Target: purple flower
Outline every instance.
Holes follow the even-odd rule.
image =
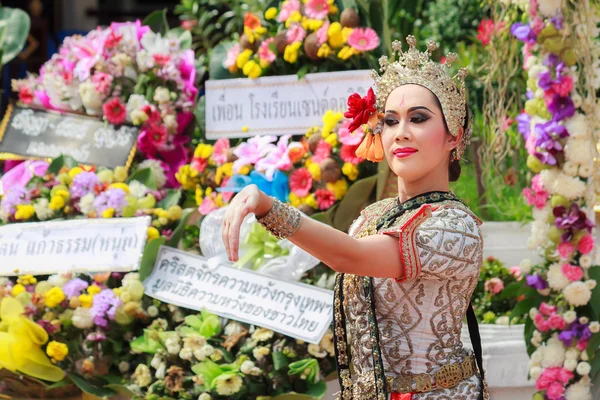
[[[527,89],[526,94],[526,98],[529,100],[534,99],[535,95],[534,92],[529,89]]]
[[[531,27],[527,24],[523,24],[518,22],[512,25],[510,30],[513,35],[519,40],[523,42],[535,43],[537,36]]]
[[[53,334],[57,329],[57,327],[50,322],[46,320],[38,320],[37,323],[39,325],[49,334]]]
[[[63,290],[68,299],[79,296],[83,290],[89,286],[88,282],[85,281],[79,278],[77,278],[68,282],[64,285]]]
[[[550,165],[556,165],[557,161],[556,155],[564,150],[560,140],[569,136],[565,127],[554,121],[550,121],[543,124],[536,124],[535,128],[536,140],[535,144],[537,151],[533,154],[545,164]]]
[[[29,192],[25,187],[15,186],[7,192],[5,196],[2,200],[0,204],[5,212],[12,215],[16,212],[16,206],[23,204],[30,204],[30,199]]]
[[[555,94],[552,99],[548,105],[548,109],[553,116],[553,120],[557,122],[561,121],[574,115],[575,109],[573,101],[568,97],[562,97],[556,94]]]
[[[527,113],[523,112],[516,117],[517,123],[517,129],[523,136],[525,141],[526,140],[527,140],[531,132],[530,123],[531,118]]]
[[[115,296],[114,292],[110,289],[105,289],[93,297],[93,302],[90,311],[94,319],[94,323],[98,326],[105,328],[108,326],[108,320],[114,320],[117,309],[122,303],[120,299]]]
[[[558,206],[553,209],[553,215],[556,217],[554,222],[556,227],[565,231],[565,232],[562,236],[562,242],[569,242],[577,231],[586,230],[591,234],[594,223],[587,218],[585,212],[581,211],[579,207],[576,203],[572,203],[568,209],[563,206]]]
[[[562,30],[563,28],[563,19],[560,17],[554,17],[552,18],[551,19],[551,23],[554,25],[557,30]]]
[[[105,340],[106,340],[106,336],[104,333],[100,332],[93,332],[89,334],[88,334],[86,338],[87,341],[96,342],[101,342]]]
[[[526,277],[527,285],[535,289],[540,290],[546,289],[548,287],[547,283],[543,278],[538,275],[527,275]]]
[[[78,174],[74,177],[70,191],[72,197],[78,199],[84,196],[90,192],[94,190],[95,186],[99,184],[99,180],[96,174],[92,172],[87,172],[85,171]]]
[[[561,340],[564,344],[568,348],[571,344],[574,338],[574,333],[570,330],[564,330],[566,331],[562,331],[559,335],[559,340]]]
[[[545,91],[551,88],[554,81],[550,73],[550,71],[545,71],[541,73],[540,72],[539,77],[538,86]]]
[[[115,209],[116,212],[121,211],[122,208],[127,205],[126,195],[125,191],[119,188],[110,188],[106,191],[101,193],[94,201],[94,206],[98,214],[101,215],[106,209],[111,208]]]
[[[570,327],[559,334],[559,338],[567,347],[571,345],[573,340],[579,340],[581,339],[586,341],[590,339],[592,335],[588,325],[576,321],[571,324]]]
[[[557,55],[550,53],[543,61],[543,65],[544,65],[550,68],[554,67],[560,63],[560,59]]]

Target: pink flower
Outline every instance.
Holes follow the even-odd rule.
[[[92,78],[96,91],[100,93],[104,96],[108,96],[113,80],[112,76],[102,72],[96,71]]]
[[[595,243],[594,239],[591,235],[587,235],[580,239],[580,240],[577,246],[577,250],[582,254],[588,254],[593,250]]]
[[[356,155],[356,151],[360,145],[358,144],[356,145],[342,145],[340,151],[340,156],[343,161],[351,163],[355,165],[358,165],[363,159],[357,156]]]
[[[165,66],[171,59],[171,56],[168,54],[164,54],[158,53],[153,55],[154,60],[157,65],[163,67],[161,66]]]
[[[302,42],[306,36],[306,32],[302,26],[302,25],[298,23],[293,23],[287,31],[286,33],[286,37],[287,39],[289,44],[292,44],[296,42]]]
[[[499,278],[495,277],[485,282],[484,286],[485,290],[489,292],[493,295],[500,293],[504,288],[504,284],[502,280]]]
[[[510,274],[514,276],[517,280],[520,280],[521,276],[521,270],[519,266],[512,266],[514,267],[510,267],[509,270]]]
[[[203,215],[207,215],[208,214],[217,208],[214,199],[210,196],[206,196],[203,200],[201,205],[198,208],[199,213]]]
[[[25,86],[24,86],[20,88],[18,95],[19,97],[19,101],[23,102],[25,104],[29,104],[33,103],[34,97],[34,95],[32,91],[29,87]]]
[[[338,131],[338,137],[340,142],[345,145],[358,145],[361,143],[364,136],[364,131],[362,125],[354,132],[350,132],[349,128],[351,121],[346,118],[342,123],[341,127]]]
[[[160,147],[166,143],[168,134],[166,129],[163,125],[157,124],[149,124],[144,127],[138,137],[138,149],[149,157],[154,157]]]
[[[374,49],[379,46],[379,39],[376,32],[370,28],[355,28],[348,38],[348,44],[355,49],[359,51],[369,51]]]
[[[224,65],[225,68],[230,69],[236,66],[237,60],[238,57],[241,51],[240,43],[236,43],[235,45],[231,47],[227,53],[227,56]]]
[[[326,189],[318,189],[315,193],[315,195],[319,209],[323,211],[328,209],[335,204],[336,199],[334,193]]]
[[[536,388],[539,390],[546,390],[554,381],[555,383],[555,379],[552,379],[546,375],[546,371],[548,371],[548,369],[547,368],[537,380],[536,383]]]
[[[275,39],[276,38],[272,37],[262,42],[259,48],[258,52],[261,62],[267,63],[270,64],[274,61],[275,61],[276,57],[275,53],[269,48],[270,44],[274,42]]]
[[[477,31],[478,31],[477,39],[479,40],[484,47],[488,45],[495,30],[495,24],[493,20],[489,19],[483,19],[480,23]]]
[[[118,125],[124,122],[127,116],[126,107],[121,101],[118,97],[116,97],[104,103],[103,108],[104,115],[108,122],[113,124]]]
[[[282,8],[279,14],[278,19],[279,22],[286,22],[289,18],[295,11],[299,11],[300,7],[300,1],[298,0],[288,0],[283,3]]]
[[[561,268],[562,273],[571,281],[573,282],[581,280],[583,276],[583,271],[581,267],[573,265],[567,264],[563,264]]]
[[[559,254],[562,258],[569,258],[574,251],[575,250],[575,246],[569,242],[563,242],[557,246],[557,250]]]
[[[233,170],[236,174],[243,166],[256,164],[258,161],[274,148],[276,147],[273,143],[277,138],[271,135],[265,136],[256,136],[252,138],[236,147],[233,152],[238,158],[233,165]]]
[[[327,0],[309,0],[305,5],[305,14],[309,17],[315,19],[322,20],[326,18],[329,12],[329,5]]]
[[[323,25],[317,32],[318,44],[320,46],[328,41],[328,32],[330,25],[330,23],[327,19]]]
[[[194,158],[190,164],[190,166],[199,172],[203,172],[206,168],[208,166],[208,162],[206,159],[198,158]]]
[[[571,77],[569,76],[563,76],[560,82],[558,83],[554,83],[552,86],[552,91],[558,94],[562,97],[568,97],[570,94],[573,88],[573,81]]]
[[[539,308],[539,310],[542,315],[549,316],[556,312],[557,308],[556,306],[552,306],[546,303],[547,302],[542,302]]]
[[[550,385],[546,391],[546,397],[550,400],[557,400],[561,399],[564,392],[564,386],[558,382],[555,382],[551,384]]]
[[[541,332],[545,332],[549,331],[550,327],[550,325],[548,321],[544,319],[543,315],[542,314],[538,314],[535,318],[534,320],[534,324],[539,331]]]
[[[538,173],[532,180],[532,188],[524,188],[522,193],[525,198],[528,205],[534,205],[537,209],[541,209],[545,207],[549,194],[547,191],[545,191],[541,182],[541,177]]]
[[[290,169],[292,165],[288,151],[288,142],[292,135],[284,135],[279,140],[276,146],[272,146],[266,151],[264,156],[257,161],[255,165],[257,171],[264,172],[267,180],[271,181],[276,170],[280,170],[284,171]]]
[[[318,145],[313,156],[312,160],[317,163],[319,163],[326,159],[330,157],[331,153],[331,147],[328,143],[323,140],[321,140]]]
[[[198,23],[198,20],[185,20],[183,21],[182,21],[180,26],[185,30],[191,31]]]
[[[120,43],[123,38],[123,35],[121,35],[116,32],[112,29],[111,29],[110,33],[106,39],[105,43],[105,47],[109,49],[116,47]]]
[[[307,195],[312,187],[312,176],[309,171],[305,168],[299,168],[292,173],[289,179],[290,188],[293,193],[300,197],[303,197]]]
[[[526,143],[526,148],[529,154],[532,155],[536,153],[537,149],[536,142],[537,138],[536,135],[532,134],[527,138]]]
[[[588,339],[583,339],[583,338],[578,341],[577,346],[578,350],[583,351],[587,349],[588,345]]]
[[[556,378],[559,382],[563,384],[567,384],[574,376],[574,374],[570,371],[564,368],[557,368],[557,374]]]
[[[227,161],[230,148],[230,143],[228,138],[220,138],[215,142],[214,147],[213,154],[213,158],[217,165],[224,165]]]
[[[557,314],[553,314],[548,320],[551,329],[558,330],[562,330],[566,327],[566,323],[562,317]]]

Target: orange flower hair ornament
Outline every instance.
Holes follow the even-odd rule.
[[[348,128],[352,133],[361,126],[364,125],[365,137],[356,151],[356,155],[361,158],[374,162],[378,162],[382,161],[384,157],[384,153],[380,130],[376,130],[380,118],[375,105],[376,99],[372,88],[369,88],[367,95],[362,97],[357,93],[352,94],[348,99],[348,111],[343,115],[352,120]]]

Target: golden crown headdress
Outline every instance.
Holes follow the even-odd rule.
[[[390,63],[388,56],[382,56],[379,60],[381,75],[373,69],[372,74],[374,81],[374,93],[370,90],[366,97],[362,98],[357,94],[352,95],[349,100],[349,110],[344,116],[355,119],[351,125],[355,127],[368,122],[367,131],[367,136],[357,151],[357,155],[372,161],[380,161],[384,158],[380,135],[381,131],[381,121],[377,119],[375,115],[381,116],[384,111],[386,101],[391,92],[400,86],[408,84],[415,84],[425,87],[435,94],[441,105],[446,124],[451,135],[457,136],[464,125],[468,113],[466,99],[465,79],[468,74],[467,68],[461,68],[454,77],[449,74],[450,66],[456,61],[457,57],[455,53],[449,53],[443,65],[430,59],[432,52],[438,48],[434,41],[428,41],[426,52],[420,52],[416,47],[416,38],[411,35],[406,38],[409,47],[407,51],[402,51],[402,44],[398,41],[394,41],[392,45],[394,61]],[[454,159],[460,159],[471,138],[471,125],[464,130],[461,141],[455,150]]]

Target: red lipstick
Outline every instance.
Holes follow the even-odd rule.
[[[400,148],[394,149],[393,154],[398,158],[404,158],[409,156],[417,152],[418,150],[414,148],[410,147],[404,147]]]

